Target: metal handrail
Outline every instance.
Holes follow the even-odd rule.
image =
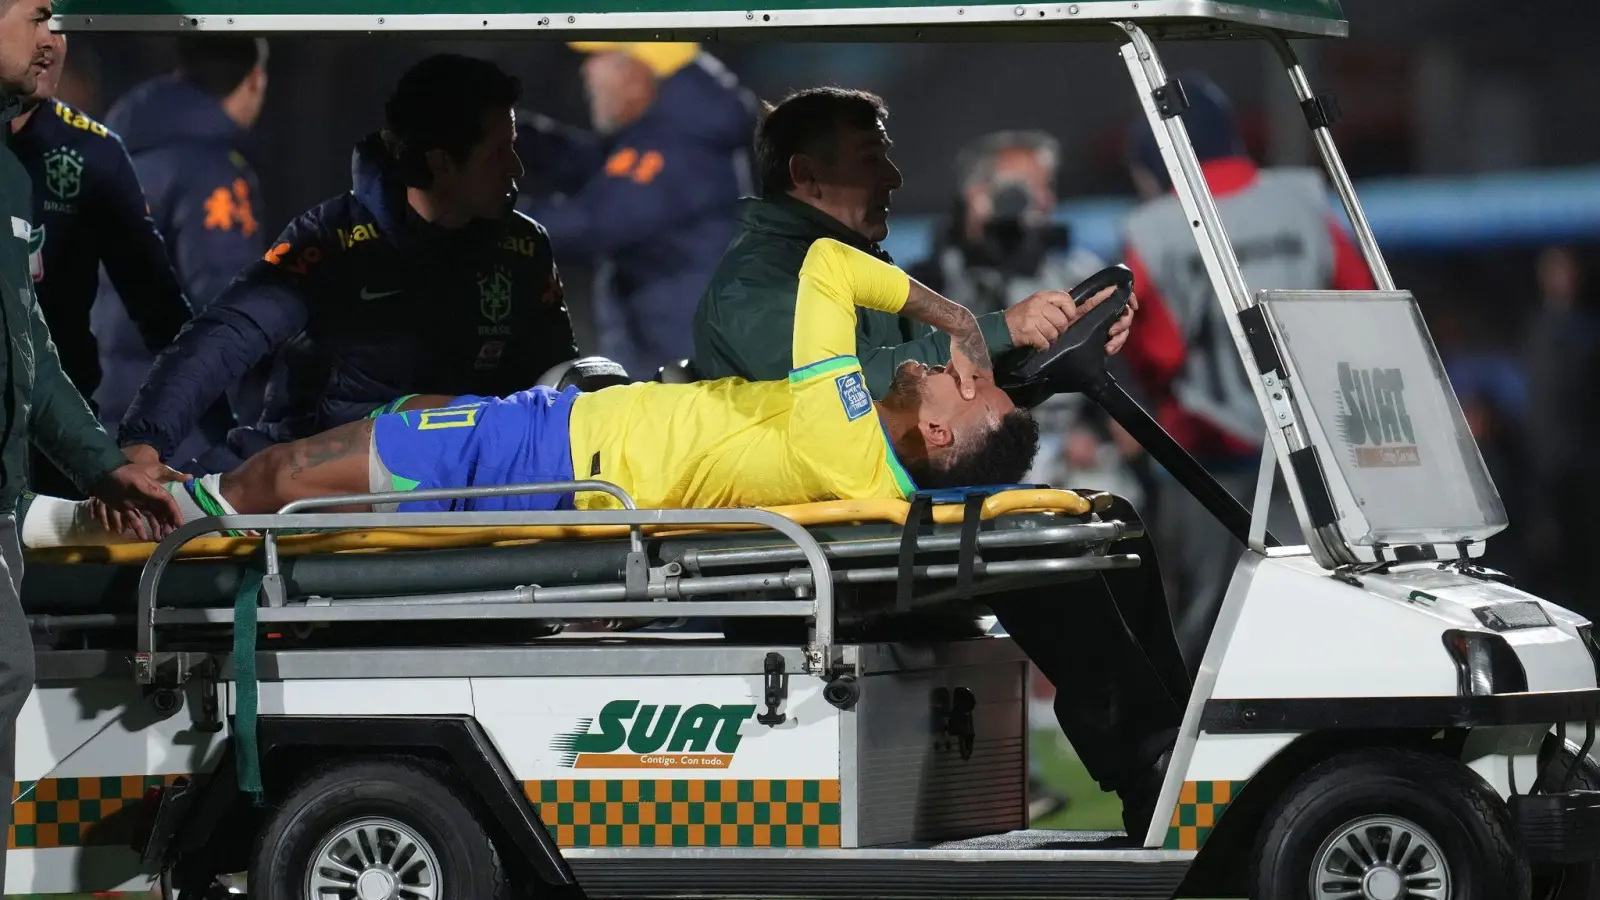
[[[148,660],[156,651],[155,616],[157,588],[168,565],[183,546],[195,537],[232,530],[343,530],[365,528],[627,525],[636,537],[644,526],[750,525],[770,528],[788,537],[801,549],[811,573],[813,640],[807,654],[819,668],[831,663],[835,614],[832,569],[818,541],[804,527],[779,514],[757,509],[613,510],[487,511],[428,513],[303,513],[211,516],[186,523],[160,542],[145,564],[139,580],[137,600],[138,620],[137,649],[140,658]],[[393,493],[322,498],[315,505],[347,504],[366,502],[394,502]],[[528,485],[446,491],[452,496],[504,496]],[[588,482],[536,485],[546,493]],[[427,498],[433,492],[407,492],[408,499]]]

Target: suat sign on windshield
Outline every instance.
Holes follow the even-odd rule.
[[[1355,465],[1362,468],[1379,467],[1418,466],[1421,460],[1411,419],[1406,411],[1403,372],[1397,368],[1357,368],[1344,361],[1338,364],[1339,404],[1338,427],[1342,440],[1352,451]]]

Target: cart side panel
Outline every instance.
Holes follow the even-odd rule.
[[[130,678],[108,678],[46,682],[34,689],[20,715],[17,731],[17,781],[13,786],[13,824],[8,837],[9,856],[4,894],[104,891],[149,886],[151,877],[128,846],[138,805],[147,789],[174,782],[178,777],[211,771],[222,746],[225,734],[197,727],[199,685],[192,686],[182,706],[166,716],[156,710]]]
[[[839,710],[823,700],[821,680],[791,673],[780,712],[786,719],[773,727],[757,721],[767,710],[763,675],[658,677],[514,678],[474,679],[473,690],[477,717],[561,847],[840,847]]]
[[[877,673],[863,679],[862,698],[853,718],[857,729],[856,772],[859,846],[868,847],[900,843],[953,840],[1026,828],[1027,788],[1027,662],[1000,658],[990,662],[952,667]],[[971,745],[964,749],[962,735],[966,730],[958,699],[963,691],[971,693]]]

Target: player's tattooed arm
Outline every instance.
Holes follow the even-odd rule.
[[[910,291],[902,310],[902,315],[933,327],[949,335],[953,352],[965,357],[980,371],[992,371],[992,364],[984,337],[973,313],[965,307],[938,294],[914,279],[910,279]]]

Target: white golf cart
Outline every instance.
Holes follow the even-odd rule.
[[[1218,488],[1105,374],[1098,354],[1108,314],[1092,316],[1014,373],[1020,387],[1088,392],[1247,543],[1196,682],[1151,829],[1136,835],[1026,831],[1026,661],[1009,640],[971,628],[991,591],[1036,590],[1040,603],[1073,603],[1073,581],[1141,562],[1118,548],[1141,528],[1095,492],[1024,489],[904,502],[815,504],[776,510],[636,510],[623,492],[598,481],[446,493],[595,489],[619,497],[618,512],[349,514],[311,512],[359,497],[297,504],[272,516],[216,517],[190,524],[160,544],[30,552],[24,602],[39,642],[39,686],[22,714],[7,893],[163,888],[187,899],[243,891],[259,898],[720,897],[1203,897],[1523,900],[1590,897],[1600,856],[1600,770],[1592,763],[1600,658],[1587,621],[1520,591],[1472,561],[1507,522],[1411,295],[1395,289],[1327,130],[1332,104],[1314,95],[1285,38],[1342,36],[1347,28],[1336,0],[837,3],[740,9],[717,1],[600,0],[567,8],[541,0],[479,0],[442,13],[423,3],[366,0],[62,0],[64,31],[435,32],[690,40],[1103,40],[1117,44],[1162,152],[1272,437],[1259,484],[1281,469],[1309,546],[1276,547],[1264,527],[1267,489],[1249,512]],[[1278,49],[1379,291],[1251,294],[1181,123],[1185,93],[1163,70],[1155,39],[1262,38]],[[794,639],[760,643],[645,629],[574,632],[563,623],[678,617],[799,623]],[[260,529],[265,538],[210,536]]]

